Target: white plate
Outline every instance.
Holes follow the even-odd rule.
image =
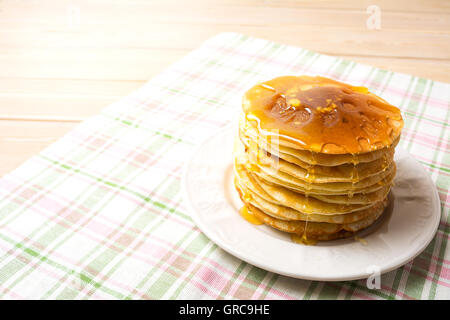
[[[404,150],[397,148],[395,155],[397,166],[397,173],[392,191],[392,203],[376,224],[356,234],[366,240],[367,244],[350,239],[321,242],[314,246],[309,246],[293,243],[288,235],[264,225],[258,226],[250,224],[241,217],[238,212],[242,204],[233,185],[232,148],[236,128],[227,128],[210,138],[200,146],[186,165],[183,184],[186,199],[195,223],[210,239],[227,252],[255,266],[280,274],[303,279],[327,281],[339,281],[366,278],[373,272],[385,273],[399,267],[410,261],[425,249],[434,236],[440,221],[440,202],[434,184],[423,167]]]

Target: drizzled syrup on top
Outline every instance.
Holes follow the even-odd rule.
[[[243,108],[247,120],[256,122],[261,133],[269,136],[277,134],[283,139],[287,139],[297,144],[301,148],[315,152],[334,154],[350,153],[355,154],[373,151],[389,146],[398,137],[403,126],[403,120],[399,109],[373,94],[364,87],[356,87],[324,77],[296,76],[283,76],[254,86],[244,95]]]

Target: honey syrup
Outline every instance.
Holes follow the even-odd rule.
[[[335,154],[368,152],[388,146],[397,136],[404,124],[399,110],[382,99],[370,93],[367,88],[353,86],[322,77],[294,76],[283,76],[257,85],[248,91],[244,97],[243,108],[248,120],[256,121],[260,130],[269,134],[272,130],[277,130],[281,139],[287,139],[305,149],[317,152]]]

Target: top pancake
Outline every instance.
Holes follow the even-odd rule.
[[[290,141],[293,147],[318,153],[331,154],[360,154],[370,152],[389,147],[398,139],[403,125],[403,121],[399,109],[391,105],[379,97],[371,93],[365,87],[356,87],[323,77],[295,76],[284,76],[253,86],[243,97],[243,109],[247,120],[256,122],[260,134],[267,135],[276,135],[282,140]]]

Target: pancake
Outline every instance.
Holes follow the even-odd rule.
[[[352,236],[357,232],[370,226],[382,215],[383,211],[387,205],[382,207],[379,211],[365,219],[357,222],[340,224],[338,223],[313,222],[297,221],[286,221],[277,219],[268,215],[261,210],[249,204],[248,207],[254,216],[265,224],[284,232],[300,235],[311,240],[332,240]]]
[[[396,172],[396,167],[394,162],[382,172],[377,175],[353,182],[338,182],[326,183],[322,181],[322,183],[311,182],[311,180],[303,180],[297,176],[291,175],[282,171],[277,169],[277,164],[273,163],[275,160],[270,160],[272,165],[262,165],[261,162],[252,162],[248,152],[245,152],[241,142],[235,141],[234,153],[235,163],[245,165],[247,169],[267,182],[286,187],[295,191],[312,195],[343,195],[347,196],[350,194],[369,194],[383,188],[385,186],[391,184]]]
[[[236,176],[238,183],[248,189],[269,201],[283,205],[291,208],[306,214],[337,215],[358,211],[372,206],[376,201],[368,202],[361,204],[354,204],[346,203],[342,204],[323,201],[314,197],[300,193],[292,191],[288,189],[274,185],[270,186],[261,181],[257,180],[249,174],[246,170],[241,167],[236,167]],[[377,200],[380,201],[384,199],[389,191],[389,185],[386,190],[381,194]]]
[[[302,221],[323,222],[334,223],[351,223],[359,221],[373,214],[374,210],[378,210],[380,206],[387,198],[387,196],[379,202],[373,204],[369,207],[361,210],[345,214],[331,214],[327,215],[308,213],[304,213],[293,208],[288,207],[273,199],[267,200],[267,197],[261,196],[252,189],[248,189],[244,186],[240,184],[239,180],[235,179],[235,185],[241,195],[242,193],[243,200],[246,204],[250,204],[258,208],[269,215],[280,220],[293,221],[301,220]]]
[[[247,154],[252,163],[256,163],[260,166],[270,166],[279,170],[290,175],[312,183],[343,182],[353,182],[357,180],[363,180],[366,178],[380,174],[391,166],[393,159],[393,152],[389,158],[379,159],[372,162],[355,165],[351,164],[347,164],[331,167],[326,167],[317,165],[301,166],[296,163],[291,159],[291,161],[286,161],[286,158],[279,157],[275,154],[269,154],[262,149],[256,150],[248,148]]]
[[[403,122],[399,109],[365,89],[322,77],[296,76],[284,76],[256,85],[246,92],[243,99],[243,114],[239,121],[239,128],[234,148],[235,185],[248,214],[255,221],[259,221],[279,230],[299,236],[302,240],[331,240],[350,236],[374,223],[382,214],[388,203],[388,197],[396,172],[394,158],[395,148],[399,141]]]
[[[284,203],[288,201],[296,203],[289,207],[298,208],[302,203],[306,203],[306,206],[310,207],[316,205],[320,206],[318,210],[323,210],[324,204],[328,205],[332,209],[329,211],[333,212],[337,211],[343,205],[356,205],[364,207],[381,200],[385,198],[391,188],[390,184],[386,185],[374,192],[368,193],[354,193],[352,197],[345,195],[316,195],[308,193],[294,191],[280,185],[269,183],[250,172],[243,166],[236,165],[235,170],[237,180],[252,190],[263,196],[267,193],[272,198]]]
[[[284,153],[297,157],[300,160],[311,165],[334,166],[349,163],[361,163],[370,162],[382,158],[385,153],[390,149],[394,149],[400,140],[400,136],[395,139],[390,147],[365,153],[357,154],[332,154],[320,153],[299,149],[294,143],[278,138],[277,145],[271,145],[273,150],[279,150]],[[258,133],[257,128],[257,122],[253,120],[249,120],[244,115],[239,121],[240,133],[245,131],[245,135],[252,139],[254,141],[258,141],[262,143],[266,141],[270,141],[273,135],[268,135],[264,132]]]
[[[394,154],[394,148],[389,148],[382,153],[380,157],[369,162],[359,162],[357,158],[353,159],[351,163],[342,163],[341,165],[329,166],[325,166],[317,164],[311,164],[302,160],[296,155],[292,153],[287,153],[267,146],[269,145],[263,141],[254,141],[240,130],[240,138],[245,147],[255,156],[259,157],[258,161],[262,162],[268,160],[267,157],[275,156],[280,159],[284,160],[290,164],[298,166],[301,171],[308,173],[314,172],[313,173],[318,176],[324,176],[337,177],[345,179],[353,179],[358,176],[361,179],[380,172],[384,170],[392,163]]]

